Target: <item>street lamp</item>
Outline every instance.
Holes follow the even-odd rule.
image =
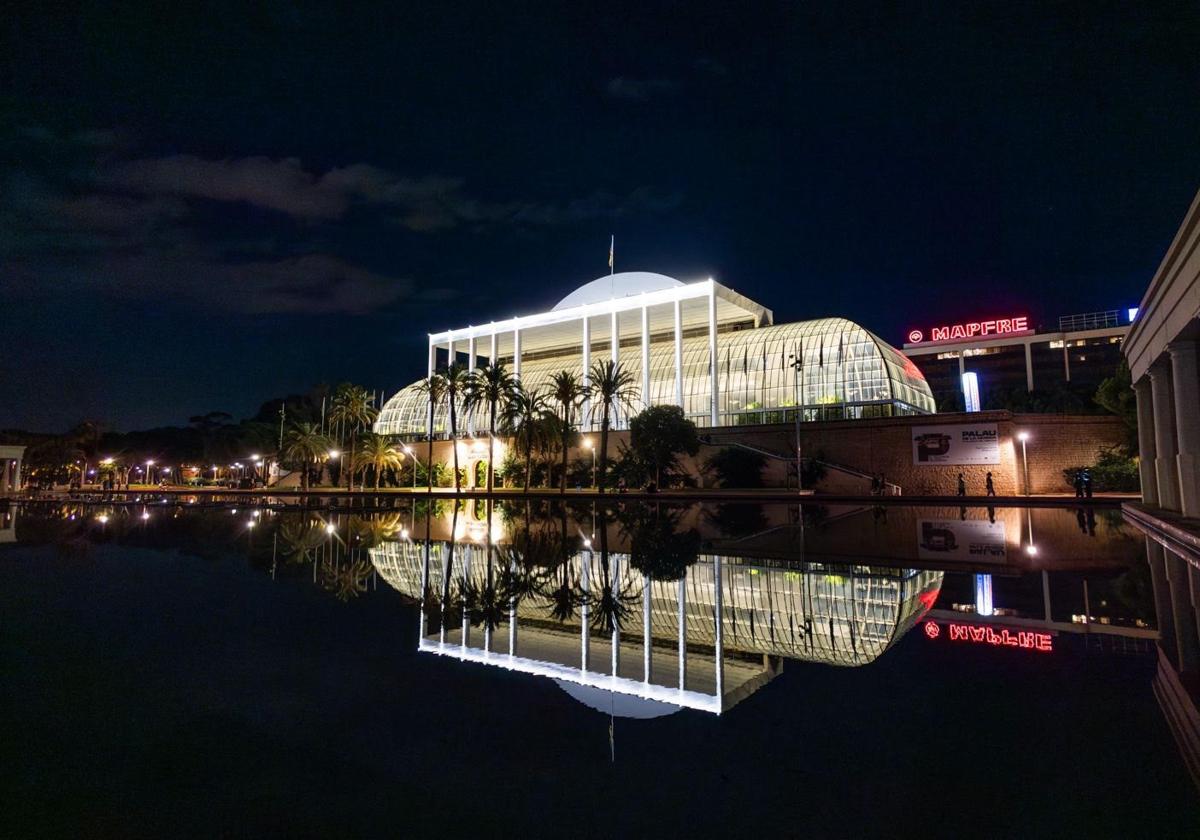
[[[413,460],[412,477],[412,488],[414,492],[416,488],[416,477],[418,460],[414,452],[410,446],[403,443],[402,448],[405,454]]]
[[[152,484],[151,475],[151,467],[155,464],[154,460],[148,460],[145,462],[146,468],[146,480],[147,484]]]
[[[592,468],[592,478],[591,485],[593,489],[596,487],[596,451],[591,438],[584,438],[583,444],[585,448],[591,450],[593,463]]]
[[[1018,439],[1021,443],[1022,447],[1022,454],[1024,478],[1024,488],[1026,497],[1030,494],[1027,454],[1027,441],[1029,438],[1029,433],[1025,431],[1018,432]]]

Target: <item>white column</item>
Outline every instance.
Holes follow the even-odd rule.
[[[1067,341],[1064,338],[1062,349],[1063,353],[1064,371],[1065,381],[1070,382],[1069,350]]]
[[[427,376],[431,378],[435,370],[436,352],[436,346],[430,337],[428,356],[428,365]]]
[[[720,555],[715,555],[713,559],[714,579],[715,643],[714,647],[716,692],[718,702],[723,704],[723,622],[722,567]]]
[[[649,322],[648,307],[643,306],[641,312],[641,354],[642,376],[642,405],[644,409],[650,407],[650,383],[649,360]]]
[[[447,369],[456,362],[455,342],[452,334],[448,343]]]
[[[21,490],[22,486],[21,474],[22,462],[22,458],[16,458],[13,463],[13,486],[14,490]]]
[[[432,378],[435,370],[436,347],[431,338],[429,346],[427,378]],[[431,405],[426,407],[427,427],[427,439],[432,441],[433,431],[434,411]],[[432,477],[432,462],[428,466],[428,475]],[[432,479],[431,477],[428,484],[432,485]]]
[[[1179,486],[1176,456],[1177,452],[1176,419],[1172,389],[1172,375],[1169,363],[1151,366],[1150,373],[1152,389],[1156,456],[1155,462],[1157,481],[1159,506],[1172,511],[1179,511]]]
[[[1182,340],[1168,344],[1172,364],[1173,392],[1177,431],[1178,452],[1176,459],[1179,487],[1180,510],[1185,516],[1194,517],[1200,516],[1200,424],[1200,374],[1197,367],[1197,345],[1196,341]]]
[[[467,366],[468,372],[474,372],[476,365],[476,337],[472,334],[468,341],[468,364]]]
[[[513,329],[514,346],[513,367],[514,376],[519,380],[521,373],[521,333],[519,329]]]
[[[610,356],[614,369],[619,362],[619,313],[615,310],[611,313],[610,322]],[[613,428],[620,428],[622,424],[622,413],[620,407],[614,406],[613,416],[612,420]]]
[[[619,675],[620,655],[620,627],[614,615],[611,636],[611,673],[614,677]],[[610,563],[614,591],[621,591],[620,580],[620,565],[617,557],[612,557]]]
[[[680,690],[686,689],[686,656],[687,652],[686,641],[686,593],[687,573],[678,581],[678,648],[678,686]]]
[[[494,324],[492,328],[489,362],[489,366],[494,366],[498,358],[497,335],[495,331]]]
[[[477,339],[473,333],[468,340],[468,373],[473,373],[476,368],[477,344]],[[466,411],[467,429],[468,434],[473,436],[475,433],[475,410]],[[474,472],[472,469],[469,479],[472,486],[474,486]]]
[[[590,349],[591,343],[590,320],[585,314],[582,320],[582,383],[586,388],[590,383],[590,370],[591,358]],[[585,399],[581,410],[580,423],[581,429],[590,428],[591,424],[591,404],[590,399]]]
[[[708,303],[709,342],[710,364],[710,411],[711,415],[710,422],[711,426],[716,427],[718,423],[719,395],[719,376],[717,352],[717,322],[715,289],[711,289]]]
[[[589,637],[590,609],[589,605],[590,599],[590,562],[591,550],[580,552],[581,561],[581,586],[584,596],[581,608],[581,670],[586,672],[589,666],[590,652]]]
[[[1024,349],[1026,372],[1027,390],[1031,392],[1034,388],[1033,369],[1031,351],[1031,343],[1027,340],[1024,344]]]
[[[1134,386],[1136,395],[1138,431],[1140,484],[1144,503],[1157,506],[1159,501],[1157,482],[1153,400],[1151,382],[1149,376],[1143,376]]]
[[[675,299],[674,304],[674,356],[675,378],[675,403],[682,408],[683,404],[682,369],[682,330],[681,301]]]
[[[651,682],[652,660],[652,649],[651,616],[652,599],[651,582],[650,578],[643,574],[643,680],[647,683]]]
[[[1187,561],[1170,551],[1164,550],[1166,576],[1170,592],[1171,607],[1174,625],[1178,669],[1181,674],[1195,674],[1200,668],[1200,638],[1197,634],[1196,616],[1192,606],[1187,571]]]

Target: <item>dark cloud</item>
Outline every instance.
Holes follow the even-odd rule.
[[[672,95],[678,92],[680,86],[678,82],[663,78],[655,78],[639,79],[620,76],[610,79],[605,85],[605,93],[613,99],[642,102],[657,97]]]

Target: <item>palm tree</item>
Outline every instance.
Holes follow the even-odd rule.
[[[466,368],[457,361],[448,366],[441,375],[445,390],[445,397],[449,405],[449,418],[453,455],[454,481],[456,493],[461,488],[457,442],[457,408],[460,400],[465,396],[470,380],[470,374]]]
[[[634,584],[613,578],[610,565],[607,532],[607,524],[606,511],[600,510],[597,528],[600,544],[602,578],[599,594],[589,599],[589,606],[595,609],[591,617],[593,625],[599,630],[608,632],[619,631],[627,619],[634,606],[641,597],[641,591],[635,591]]]
[[[347,463],[348,471],[348,490],[352,491],[355,468],[355,449],[358,432],[364,427],[369,425],[378,417],[378,410],[372,403],[372,396],[362,387],[350,384],[342,384],[333,396],[333,407],[329,414],[330,420],[341,424],[350,431],[350,451]]]
[[[428,399],[428,431],[427,435],[428,443],[427,478],[428,491],[431,495],[433,487],[433,436],[432,432],[436,407],[441,405],[446,396],[446,386],[444,378],[439,374],[435,373],[417,383],[416,388],[418,392],[426,394]]]
[[[364,438],[362,448],[359,454],[355,467],[372,467],[374,471],[374,490],[379,491],[382,472],[386,469],[397,469],[402,466],[404,457],[402,451],[385,435],[367,434]]]
[[[561,459],[560,493],[565,494],[567,479],[567,466],[570,435],[574,427],[575,413],[587,398],[589,390],[587,386],[581,383],[572,371],[562,370],[552,376],[550,398],[558,407],[561,424]]]
[[[302,490],[309,491],[309,465],[319,463],[327,456],[332,443],[322,434],[318,426],[312,423],[299,423],[292,426],[285,437],[282,455],[287,460],[300,463],[302,472]]]
[[[528,492],[531,479],[532,457],[537,433],[544,428],[540,422],[549,411],[548,403],[544,395],[537,391],[529,392],[519,381],[515,383],[505,408],[504,417],[505,427],[523,441],[522,447],[525,455],[524,492]]]
[[[470,409],[484,405],[488,406],[489,452],[486,489],[491,494],[494,486],[494,445],[498,412],[502,411],[510,398],[517,380],[501,363],[492,364],[488,363],[477,369],[471,376],[467,386],[465,402]]]
[[[599,475],[598,486],[599,492],[604,493],[608,457],[607,450],[608,433],[611,419],[616,410],[631,411],[638,392],[634,385],[635,379],[632,373],[625,369],[623,365],[610,359],[596,362],[592,367],[590,373],[590,389],[592,399],[602,406],[601,439],[599,454]]]

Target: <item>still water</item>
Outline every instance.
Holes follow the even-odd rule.
[[[1158,627],[1145,538],[1114,510],[751,505],[494,503],[423,499],[392,510],[358,513],[155,503],[107,506],[48,503],[0,509],[1,834],[5,836],[453,836],[484,830],[496,836],[698,835],[937,836],[1200,836],[1200,804],[1155,694]]]

